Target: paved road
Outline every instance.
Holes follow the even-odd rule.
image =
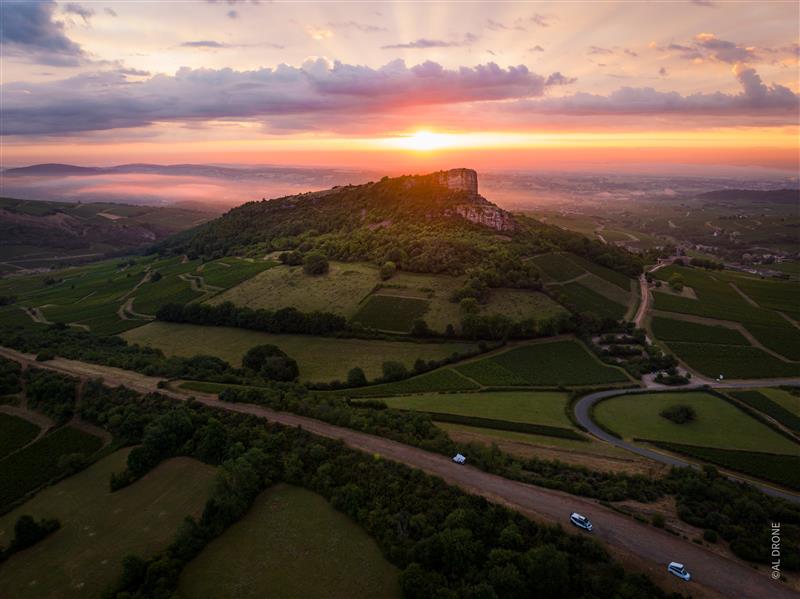
[[[220,402],[214,395],[195,394],[197,400],[210,407],[249,414],[285,425],[299,427],[317,435],[341,440],[351,447],[396,461],[440,477],[468,492],[506,506],[539,520],[566,523],[570,512],[577,511],[586,515],[594,522],[594,537],[609,546],[615,554],[627,558],[649,574],[665,589],[698,595],[742,599],[788,599],[800,596],[780,583],[772,581],[766,573],[757,571],[742,563],[716,554],[704,548],[607,508],[591,500],[514,481],[467,466],[456,466],[446,457],[386,439],[289,413],[273,411],[256,405]],[[112,386],[123,385],[141,392],[157,391],[180,400],[186,400],[185,395],[157,388],[160,379],[123,370],[59,358],[46,362],[35,362],[34,357],[0,347],[0,354],[25,364],[82,377],[103,377],[105,384]],[[686,563],[693,575],[693,582],[687,584],[665,573],[666,564],[674,559]]]
[[[616,396],[640,393],[653,393],[653,389],[637,389],[615,389],[593,393],[582,398],[575,404],[574,413],[578,422],[594,436],[612,445],[671,466],[686,467],[698,467],[693,463],[679,458],[642,447],[630,442],[618,438],[601,429],[590,417],[592,407],[600,401]],[[682,386],[679,390],[694,389],[702,390],[707,387],[720,389],[751,388],[755,386],[773,386],[789,384],[800,385],[800,379],[773,379],[768,380],[715,383],[707,385],[698,384],[689,386]],[[768,495],[785,499],[794,503],[800,504],[800,496],[796,494],[770,486],[756,483],[749,479],[731,474],[726,474],[729,479],[736,481],[743,481],[752,484]]]

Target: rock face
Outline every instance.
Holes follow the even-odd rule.
[[[449,215],[456,215],[476,224],[499,231],[512,231],[516,226],[512,215],[479,195],[478,190],[478,179],[477,172],[471,169],[461,168],[434,173],[430,175],[437,183],[451,190],[462,191],[468,193],[468,201],[457,205],[445,212]]]
[[[453,190],[465,191],[472,196],[478,196],[478,181],[477,172],[471,169],[461,168],[437,172],[432,175],[439,184]]]

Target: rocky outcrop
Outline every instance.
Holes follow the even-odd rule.
[[[512,215],[496,206],[487,203],[487,205],[477,204],[464,204],[460,205],[455,208],[455,213],[469,221],[479,225],[499,231],[512,231],[515,227],[515,223]]]
[[[471,169],[460,168],[458,169],[452,169],[435,173],[431,175],[439,184],[452,190],[463,191],[467,192],[471,196],[478,197],[478,181],[477,172]]]

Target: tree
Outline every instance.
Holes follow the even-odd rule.
[[[329,264],[327,259],[323,254],[316,252],[311,252],[305,256],[303,263],[303,269],[306,274],[311,275],[321,275],[327,273],[329,270]]]
[[[678,292],[682,292],[684,285],[684,279],[682,275],[678,273],[673,273],[669,279],[669,285],[674,291]]]
[[[380,276],[382,280],[387,280],[391,278],[396,273],[397,269],[395,262],[390,261],[386,261],[380,268]]]
[[[425,320],[420,318],[421,319],[416,319],[413,323],[411,331],[411,335],[415,337],[425,337],[430,336],[432,332],[428,326]]]
[[[289,381],[295,380],[299,375],[299,368],[296,361],[290,357],[276,346],[268,344],[253,347],[246,353],[242,360],[243,367],[259,373],[264,378],[268,380]]]
[[[388,361],[383,363],[382,368],[383,372],[383,376],[386,381],[394,381],[403,379],[408,377],[408,371],[404,364],[394,361]]]
[[[347,385],[351,387],[356,387],[363,386],[367,384],[367,379],[365,374],[363,370],[359,367],[355,367],[350,369],[347,376]]]
[[[466,297],[461,299],[459,303],[459,308],[463,314],[477,314],[479,310],[478,302],[475,298],[471,297]]]
[[[152,282],[156,282],[160,281],[163,277],[159,271],[152,271],[150,275],[149,280]]]

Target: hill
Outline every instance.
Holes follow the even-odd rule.
[[[321,252],[331,259],[348,262],[365,261],[380,264],[390,261],[404,271],[460,275],[477,268],[487,269],[504,280],[486,281],[491,286],[526,286],[532,277],[538,279],[538,269],[525,261],[531,256],[555,250],[570,251],[631,276],[641,271],[641,262],[629,253],[520,215],[512,215],[479,194],[477,172],[462,168],[422,175],[388,178],[360,185],[339,186],[328,190],[247,203],[231,210],[218,219],[165,241],[158,249],[162,252],[182,253],[210,258],[244,254],[256,256],[275,251]]]
[[[150,245],[175,233],[213,218],[214,213],[176,207],[137,206],[112,203],[94,203],[90,204],[34,201],[0,197],[0,261],[10,270],[49,266],[55,262],[75,262],[133,250]]]

